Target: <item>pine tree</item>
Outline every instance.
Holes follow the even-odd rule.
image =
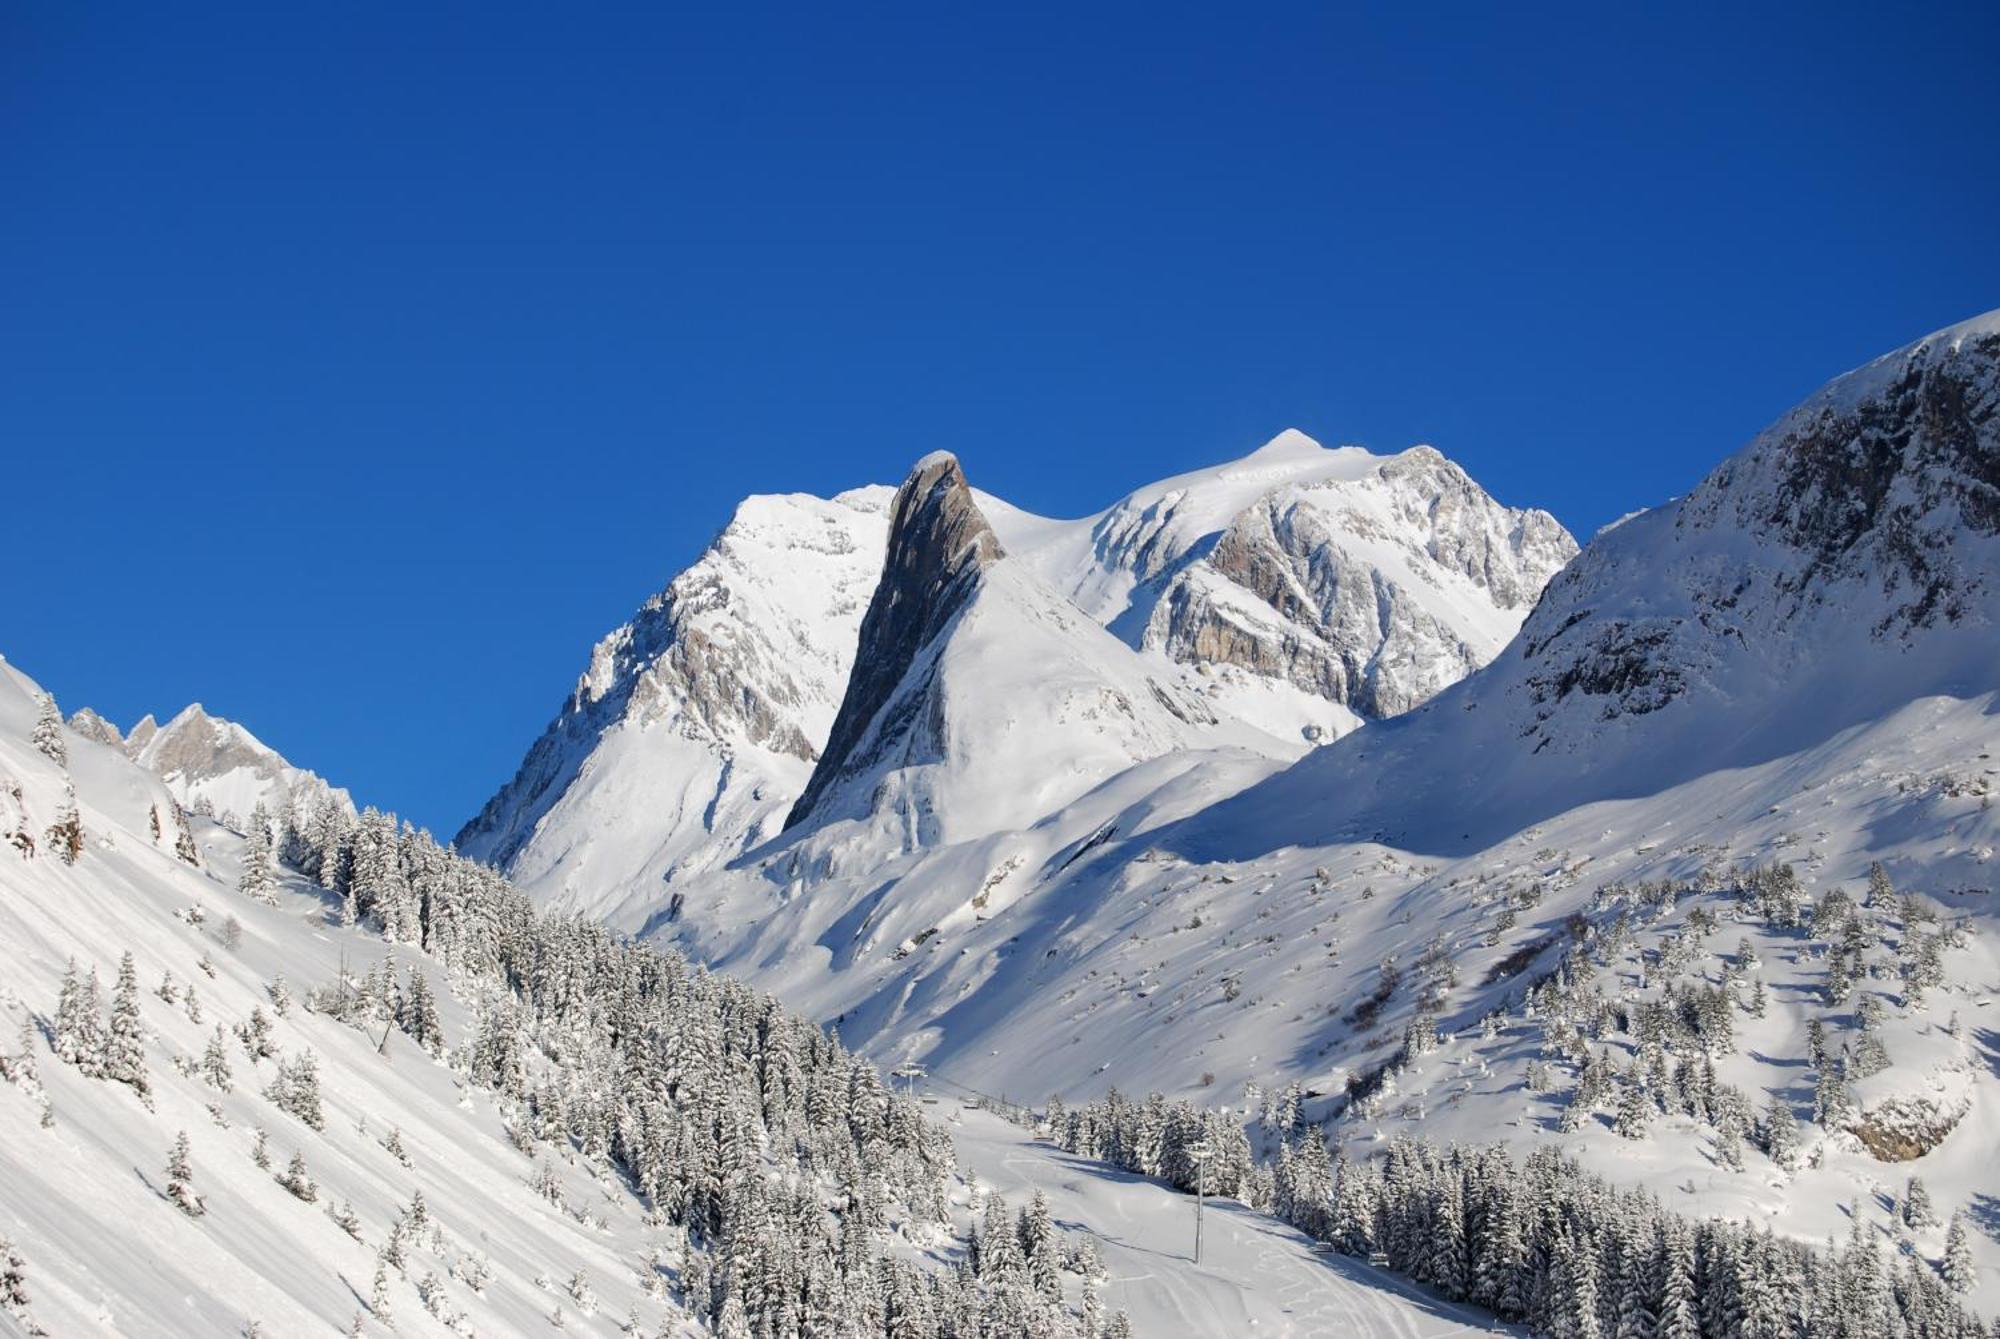
[[[191,823],[187,811],[176,802],[172,806],[172,815],[176,830],[176,855],[185,863],[198,867],[200,863],[199,851],[194,837]]]
[[[254,1164],[261,1170],[269,1171],[271,1163],[268,1142],[268,1132],[260,1127],[256,1132],[251,1155]]]
[[[362,1236],[362,1225],[350,1202],[343,1200],[337,1207],[329,1203],[328,1213],[333,1222],[354,1240],[360,1241]]]
[[[281,1061],[277,1075],[266,1090],[265,1096],[281,1109],[293,1115],[315,1130],[323,1130],[325,1125],[316,1058],[311,1051],[303,1051],[291,1060]]]
[[[193,1172],[191,1164],[190,1141],[184,1129],[178,1135],[171,1151],[166,1169],[167,1181],[167,1197],[189,1217],[200,1218],[205,1212],[205,1201],[192,1188]]]
[[[0,1304],[17,1311],[27,1307],[32,1301],[27,1285],[25,1261],[10,1239],[0,1235]]]
[[[378,1252],[375,1269],[371,1285],[370,1308],[380,1323],[394,1327],[389,1289],[389,1263],[385,1255]]]
[[[110,1029],[104,1047],[104,1078],[130,1085],[143,1097],[151,1090],[145,1066],[143,1023],[140,1016],[139,991],[133,955],[128,950],[122,957],[111,1009]]]
[[[1927,1188],[1919,1177],[1913,1175],[1908,1178],[1900,1206],[1900,1215],[1904,1225],[1915,1232],[1935,1224],[1937,1220]]]
[[[218,1023],[205,1049],[201,1065],[201,1071],[204,1078],[210,1085],[225,1093],[233,1090],[233,1073],[229,1062],[226,1037],[222,1025]]]
[[[66,785],[64,795],[57,812],[57,818],[44,833],[45,843],[66,865],[74,865],[84,851],[84,834],[74,787]]]
[[[1962,1214],[1954,1211],[1947,1232],[1945,1250],[1940,1269],[1943,1280],[1954,1293],[1964,1295],[1971,1292],[1976,1282],[1976,1273]]]
[[[317,1199],[317,1186],[310,1176],[302,1152],[295,1151],[286,1170],[278,1179],[280,1184],[301,1201],[310,1203]]]
[[[53,1043],[58,1058],[65,1063],[83,1067],[97,1062],[96,1036],[98,1024],[94,1017],[86,1014],[86,993],[73,956],[69,961],[60,988],[58,1004],[55,1017]]]
[[[68,757],[62,719],[53,696],[45,692],[40,695],[37,718],[32,730],[30,739],[35,748],[61,767],[67,767]]]
[[[273,1038],[272,1024],[261,1006],[253,1006],[250,1016],[236,1028],[237,1035],[252,1062],[271,1057],[277,1053]]]
[[[276,904],[276,879],[267,810],[260,801],[253,810],[238,883],[238,890],[254,900],[268,904]]]
[[[413,967],[410,973],[410,985],[403,997],[399,1020],[400,1028],[430,1055],[437,1056],[443,1054],[444,1038],[433,995],[426,976],[421,970]]]
[[[1645,1089],[1642,1077],[1635,1066],[1626,1076],[1620,1090],[1615,1127],[1617,1133],[1627,1139],[1638,1140],[1646,1137],[1653,1110],[1653,1102]]]
[[[1813,1117],[1816,1121],[1828,1130],[1840,1129],[1852,1115],[1852,1101],[1845,1082],[1830,1063],[1818,1071],[1815,1081]]]
[[[1029,1208],[1022,1215],[1019,1234],[1031,1285],[1044,1296],[1059,1301],[1062,1295],[1061,1272],[1059,1249],[1045,1194],[1037,1187]]]
[[[1773,1162],[1786,1171],[1795,1170],[1800,1149],[1801,1137],[1798,1123],[1789,1103],[1782,1096],[1774,1096],[1769,1103],[1764,1124],[1765,1148]]]
[[[10,1057],[0,1057],[0,1076],[13,1083],[36,1084],[39,1080],[36,1058],[37,1050],[35,1028],[31,1018],[24,1018],[18,1036],[18,1053]]]

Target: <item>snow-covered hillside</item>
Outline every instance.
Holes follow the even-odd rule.
[[[1994,789],[2000,773],[2000,511],[2000,315],[1944,331],[1831,385],[1727,462],[1685,500],[1601,534],[1557,580],[1495,663],[1404,716],[1368,725],[1291,766],[1245,749],[1166,753],[1116,773],[1036,822],[921,847],[839,841],[840,823],[793,836],[689,887],[669,932],[701,958],[766,984],[883,1060],[921,1059],[951,1079],[1020,1098],[1095,1096],[1111,1085],[1240,1104],[1247,1084],[1309,1089],[1304,1111],[1361,1149],[1399,1130],[1533,1145],[1558,1136],[1592,1167],[1689,1211],[1749,1216],[1814,1239],[1852,1224],[1937,1261],[1949,1211],[1961,1211],[1987,1310],[2000,1303],[2000,1192],[1991,1155],[2000,1106],[1994,1026]],[[1905,1178],[1930,1185],[1940,1222],[1902,1222]],[[1804,1127],[1797,1151],[1771,1146],[1780,1107]],[[1878,863],[1892,892],[1863,897]]]
[[[306,874],[272,865],[272,844],[195,817],[189,847],[147,831],[167,787],[97,732],[66,729],[33,683],[0,661],[0,1286],[0,1332],[69,1335],[540,1334],[667,1335],[1130,1336],[1210,1332],[1251,1324],[1268,1335],[1450,1335],[1486,1329],[1485,1319],[1381,1271],[1320,1256],[1300,1233],[1237,1204],[1210,1201],[1203,1261],[1187,1258],[1192,1204],[1169,1189],[1056,1149],[979,1110],[921,1104],[771,1000],[580,923],[538,915],[504,882],[387,820],[348,817]]]
[[[1429,447],[1383,458],[1353,447],[1329,450],[1289,431],[1244,459],[1145,486],[1096,515],[1063,522],[1033,515],[960,482],[955,494],[994,542],[993,568],[950,653],[959,662],[984,655],[983,677],[961,678],[953,707],[997,717],[932,742],[987,753],[957,765],[985,786],[953,808],[927,793],[857,807],[892,814],[893,845],[927,844],[976,820],[982,831],[1032,822],[1116,770],[1173,748],[1227,746],[1281,759],[1425,697],[1497,651],[1575,544],[1546,513],[1504,509]],[[868,487],[828,501],[796,495],[750,499],[700,560],[597,649],[576,691],[512,780],[458,836],[460,849],[503,866],[539,899],[633,927],[668,911],[703,875],[775,836],[813,777],[849,683],[864,612],[882,585],[891,490]],[[1047,667],[1066,667],[1041,699],[1006,678]],[[1082,721],[1066,748],[1046,727]],[[820,788],[835,788],[838,763],[821,770]],[[905,632],[888,619],[883,641]]]
[[[1094,1263],[1041,1216],[1023,1217],[1015,1251],[953,1274],[975,1216],[984,1242],[1005,1217],[953,1174],[949,1137],[821,1033],[743,988],[582,925],[539,917],[498,879],[408,833],[380,848],[362,823],[344,833],[328,889],[271,865],[271,843],[196,818],[193,850],[150,834],[150,815],[171,802],[164,783],[112,745],[62,727],[33,683],[0,662],[0,1015],[0,1329],[56,1335],[670,1333],[789,1334],[839,1316],[850,1333],[881,1333],[919,1313],[959,1334],[1078,1333],[1099,1287]],[[401,944],[402,902],[416,911]]]

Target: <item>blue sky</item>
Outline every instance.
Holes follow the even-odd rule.
[[[1508,503],[1546,506],[1579,533],[1680,491],[1782,409],[1838,370],[2000,302],[2000,155],[1991,123],[1995,6],[1720,8],[1261,5],[161,6],[27,2],[0,14],[0,451],[7,475],[0,650],[62,696],[125,721],[198,698],[367,798],[449,833],[506,777],[574,679],[589,645],[693,557],[742,494],[892,481],[929,449],[956,449],[976,482],[1032,510],[1082,514],[1139,482],[1245,452],[1284,426],[1387,451],[1431,441]]]

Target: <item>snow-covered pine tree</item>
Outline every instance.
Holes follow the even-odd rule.
[[[1796,1117],[1788,1101],[1781,1095],[1774,1095],[1768,1105],[1762,1128],[1765,1150],[1775,1164],[1786,1171],[1795,1170],[1800,1150],[1801,1136]]]
[[[275,905],[276,874],[274,865],[269,816],[261,800],[255,807],[251,816],[237,890],[254,900]]]
[[[1976,1273],[1962,1213],[1953,1212],[1947,1231],[1944,1255],[1940,1263],[1940,1275],[1951,1291],[1962,1296],[1970,1292],[1976,1284]]]
[[[300,1200],[309,1203],[317,1200],[317,1186],[310,1176],[302,1152],[295,1151],[284,1173],[277,1177],[279,1184]]]
[[[34,747],[61,767],[68,767],[68,756],[61,715],[52,694],[44,692],[40,696],[36,721],[31,731],[30,740]]]
[[[1913,1175],[1907,1179],[1904,1193],[1899,1206],[1899,1215],[1904,1225],[1913,1231],[1920,1231],[1935,1224],[1937,1220],[1928,1190],[1921,1178]]]
[[[191,823],[188,813],[177,801],[172,804],[172,816],[176,832],[176,856],[187,864],[198,867],[200,863],[199,850],[194,837]]]
[[[18,1049],[14,1055],[0,1056],[0,1077],[11,1083],[35,1085],[39,1079],[36,1057],[37,1048],[35,1026],[32,1017],[24,1017],[18,1036]]]
[[[48,848],[66,864],[74,865],[84,850],[84,833],[74,786],[66,785],[63,798],[58,808],[56,820],[45,830],[44,838]]]
[[[199,1218],[206,1212],[204,1199],[192,1188],[193,1174],[189,1136],[183,1129],[178,1134],[170,1153],[166,1169],[167,1182],[166,1195],[183,1213],[192,1218]]]
[[[1653,1100],[1646,1090],[1644,1079],[1635,1066],[1627,1072],[1620,1087],[1615,1125],[1616,1133],[1627,1139],[1638,1140],[1646,1137],[1654,1109]]]
[[[444,1037],[434,998],[427,978],[421,969],[413,966],[409,972],[409,987],[403,992],[398,1020],[400,1029],[429,1054],[439,1057],[444,1051]]]
[[[0,1304],[18,1312],[29,1305],[32,1299],[28,1288],[25,1261],[11,1239],[0,1235]]]
[[[277,1075],[265,1091],[266,1098],[313,1129],[322,1131],[325,1126],[316,1056],[310,1051],[301,1051],[291,1058],[280,1061]]]
[[[128,1084],[143,1098],[150,1093],[150,1085],[146,1068],[143,1024],[140,1013],[139,990],[134,957],[128,949],[122,956],[111,1007],[110,1026],[104,1045],[103,1076],[111,1080]]]
[[[226,1036],[222,1025],[218,1023],[206,1046],[201,1064],[201,1073],[207,1083],[225,1093],[233,1089],[233,1073],[229,1062]]]
[[[371,1287],[369,1308],[380,1323],[394,1327],[389,1288],[389,1262],[384,1254],[378,1252]]]

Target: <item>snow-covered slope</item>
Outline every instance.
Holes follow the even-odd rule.
[[[239,829],[260,803],[273,816],[329,798],[351,814],[354,806],[347,792],[330,784],[313,772],[293,765],[240,724],[208,714],[199,702],[186,707],[162,727],[148,714],[121,740],[115,728],[87,706],[75,714],[70,725],[92,739],[120,746],[142,766],[160,776],[181,804],[222,817]]]
[[[934,841],[944,832],[1030,823],[1118,768],[1174,747],[1229,745],[1281,760],[1427,695],[1495,652],[1575,545],[1546,513],[1503,509],[1429,447],[1382,458],[1353,447],[1329,451],[1290,431],[1244,459],[1146,486],[1096,515],[1063,522],[1034,515],[957,481],[954,515],[976,518],[993,572],[963,586],[969,605],[950,609],[956,665],[998,647],[989,682],[958,672],[954,728],[934,735],[942,718],[912,718],[869,746],[917,749],[889,788],[917,787],[900,798],[846,795],[842,809],[901,813],[894,845]],[[461,849],[500,864],[541,899],[634,926],[674,905],[708,872],[755,848],[831,790],[853,792],[848,739],[834,741],[839,760],[818,767],[843,699],[857,693],[853,728],[865,731],[910,664],[901,652],[855,656],[864,611],[882,589],[891,490],[871,487],[828,501],[798,496],[750,499],[704,557],[598,648],[574,695],[511,781],[459,835]],[[946,751],[987,748],[955,769],[985,777],[987,790],[951,815],[929,794]],[[1030,684],[1005,678],[1035,659],[1057,668],[1042,710],[1011,717]],[[890,647],[937,631],[886,609],[877,642]],[[1036,723],[1083,722],[1068,750]],[[899,710],[940,705],[911,686]]]
[[[642,915],[663,899],[662,882],[710,868],[778,831],[819,757],[847,682],[861,619],[880,572],[891,489],[860,488],[827,501],[800,494],[747,499],[703,556],[642,609],[636,619],[600,641],[567,704],[530,751],[519,772],[457,836],[461,851],[504,868],[541,900],[616,919],[620,902],[637,901]]]
[[[887,1092],[880,1074],[764,997],[578,923],[536,915],[495,877],[405,832],[402,877],[355,848],[348,888],[329,890],[282,870],[265,898],[236,889],[256,844],[197,818],[200,849],[184,857],[147,836],[148,814],[170,802],[165,783],[90,730],[37,745],[38,689],[0,661],[0,1333],[32,1335],[856,1334],[1119,1335],[1129,1305],[1142,1335],[1213,1332],[1242,1317],[1271,1334],[1455,1334],[1482,1319],[1366,1266],[1323,1262],[1297,1233],[1235,1205],[1210,1202],[1210,1248],[1198,1268],[1172,1248],[1190,1205],[1166,1189],[1063,1154],[980,1112],[950,1113],[971,1138],[961,1174],[938,1108]],[[405,875],[422,886],[422,944],[389,945],[367,929],[369,903]],[[73,804],[83,840],[69,861],[59,840],[16,841],[61,823]],[[364,907],[362,926],[339,924],[342,890]]]
[[[1554,580],[1513,644],[1490,668],[1418,710],[1315,755],[1206,822],[1218,849],[1249,850],[1372,834],[1421,851],[1463,853],[1586,801],[1656,793],[1681,780],[1786,756],[1933,694],[1970,699],[1993,689],[2000,656],[2000,313],[1949,328],[1836,380],[1777,422],[1677,503],[1634,517],[1601,535]]]
[[[148,835],[149,813],[170,803],[167,784],[108,744],[72,736],[66,770],[24,747],[32,685],[0,662],[0,786],[36,834],[60,812],[65,783],[74,785],[85,841],[75,865],[64,864],[45,840],[32,858],[0,848],[0,1005],[14,1081],[0,1085],[0,1228],[25,1262],[29,1304],[0,1327],[36,1322],[50,1334],[239,1335],[254,1321],[265,1335],[337,1333],[370,1308],[376,1246],[418,1190],[450,1245],[411,1236],[408,1278],[393,1271],[390,1300],[401,1334],[449,1334],[418,1298],[415,1286],[430,1271],[441,1314],[462,1313],[479,1333],[529,1333],[569,1299],[532,1283],[585,1270],[607,1312],[639,1305],[656,1324],[674,1313],[638,1290],[632,1266],[648,1236],[637,1205],[603,1194],[575,1167],[560,1170],[576,1199],[607,1219],[608,1231],[557,1211],[528,1185],[533,1165],[508,1143],[494,1105],[399,1034],[387,1041],[294,1006],[280,1017],[266,988],[281,979],[299,993],[333,980],[344,959],[365,972],[384,955],[379,938],[326,925],[318,893],[291,879],[273,906],[234,893],[238,839],[199,818],[200,867],[158,848]],[[147,1094],[85,1076],[50,1049],[65,964],[102,973],[107,993],[125,952],[137,967]],[[329,1119],[316,1131],[260,1097],[274,1065],[253,1063],[232,1036],[223,1053],[235,1076],[230,1091],[175,1067],[175,1057],[199,1059],[218,1028],[245,1024],[254,1006],[271,1018],[274,1043],[285,1055],[317,1054]],[[206,1199],[206,1215],[190,1220],[166,1197],[168,1153],[179,1131],[189,1135],[193,1190]],[[439,968],[421,953],[396,952],[399,970],[426,974],[437,990],[452,1037],[468,1025]],[[274,1180],[302,1152],[319,1198],[304,1204]],[[328,1212],[350,1203],[371,1245],[347,1235]],[[268,1131],[271,1169],[251,1157],[259,1130]],[[153,993],[164,979],[176,983],[172,1002]],[[383,1147],[396,1133],[408,1165]]]
[[[1294,1080],[1323,1095],[1306,1108],[1362,1141],[1400,1130],[1532,1144],[1550,1138],[1587,1055],[1621,1076],[1661,1044],[1636,1032],[1638,1009],[1732,991],[1736,1042],[1705,1057],[1749,1111],[1743,1169],[1729,1165],[1715,1109],[1693,1117],[1655,1088],[1651,1136],[1642,1149],[1610,1128],[1615,1084],[1566,1140],[1597,1168],[1694,1211],[1744,1214],[1811,1238],[1858,1200],[1866,1228],[1936,1259],[1943,1227],[1895,1228],[1890,1212],[1912,1172],[1971,1224],[1989,1311],[1999,1301],[1992,1141],[2000,1116],[1991,1004],[2000,976],[1993,945],[2000,737],[2000,315],[1935,335],[1831,385],[1728,461],[1685,500],[1602,533],[1558,578],[1496,662],[1406,715],[1368,725],[1288,768],[1244,750],[1165,754],[1113,775],[1031,825],[866,859],[854,848],[818,865],[781,846],[691,887],[672,933],[701,956],[768,984],[885,1060],[920,1058],[957,1081],[1019,1097],[1153,1088],[1223,1102]],[[1792,1167],[1754,1146],[1774,1102],[1810,1126]],[[1604,1005],[1528,997],[1577,942],[1592,965],[1563,967]],[[1748,871],[1790,864],[1813,915],[1775,908]],[[1849,1082],[1853,1110],[1810,1124],[1821,1073]],[[1856,909],[1874,864],[1909,898]],[[1903,980],[1934,955],[1944,984],[1913,994]],[[1814,1065],[1805,1036],[1817,1017],[1832,1037],[1830,1058]],[[1669,1068],[1704,1055],[1683,1036],[1665,1043]],[[1860,1059],[1869,1032],[1893,1062],[1879,1073]],[[1913,1162],[1881,1160],[1915,1129]]]

